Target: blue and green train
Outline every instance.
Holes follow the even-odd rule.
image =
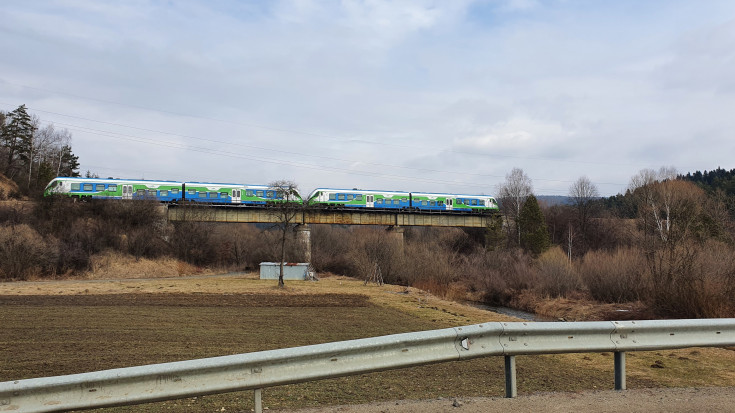
[[[285,201],[278,190],[265,185],[226,184],[212,183],[114,179],[58,177],[49,182],[43,195],[61,194],[83,199],[147,199],[170,203],[189,202],[230,205],[266,206]],[[287,201],[327,208],[359,209],[414,210],[433,212],[449,211],[466,212],[490,212],[498,210],[498,203],[492,196],[482,195],[391,191],[380,191],[349,189],[317,188],[304,201],[298,194]]]

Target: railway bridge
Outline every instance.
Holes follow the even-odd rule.
[[[388,231],[402,244],[404,226],[487,228],[495,213],[473,213],[448,211],[434,212],[402,210],[357,209],[338,209],[315,207],[285,211],[277,207],[267,208],[258,208],[241,206],[185,205],[172,204],[165,207],[168,221],[218,222],[227,223],[282,223],[284,211],[290,214],[290,222],[297,225],[296,230],[306,249],[308,261],[310,261],[310,224],[367,225],[378,225],[388,227]]]

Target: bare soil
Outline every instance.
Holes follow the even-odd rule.
[[[415,412],[434,413],[454,412],[459,413],[504,413],[517,411],[528,412],[586,412],[593,411],[597,413],[637,412],[646,413],[735,412],[735,388],[698,388],[640,389],[621,391],[600,391],[553,393],[537,393],[513,399],[499,398],[442,398],[433,400],[388,402],[347,406],[335,406],[323,408],[291,410],[276,410],[297,413],[411,413]]]

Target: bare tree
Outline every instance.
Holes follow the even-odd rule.
[[[297,184],[292,181],[286,180],[277,180],[269,184],[269,191],[275,191],[275,199],[270,207],[270,211],[275,220],[274,225],[280,232],[280,247],[281,251],[280,267],[278,283],[278,287],[284,287],[284,266],[286,251],[286,242],[288,234],[294,230],[303,211],[301,200],[298,190]]]
[[[590,220],[595,200],[600,196],[596,185],[589,180],[586,176],[582,176],[569,187],[569,196],[577,212],[577,219],[580,232],[584,242],[587,238]]]
[[[506,181],[498,186],[498,195],[500,202],[500,208],[506,219],[508,231],[508,239],[515,239],[512,236],[510,222],[513,222],[518,243],[520,246],[520,235],[521,233],[518,219],[520,215],[522,207],[529,195],[532,195],[532,183],[530,178],[519,168],[513,168],[512,172],[506,175]]]

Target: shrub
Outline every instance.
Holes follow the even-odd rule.
[[[537,262],[538,268],[538,284],[536,289],[544,295],[555,297],[565,297],[570,293],[579,289],[581,285],[578,275],[565,254],[559,247],[554,247],[540,255]]]
[[[313,225],[311,234],[312,256],[312,262],[316,271],[321,272],[329,272],[346,275],[355,274],[355,266],[353,261],[351,261],[351,247],[354,243],[352,239],[354,234],[350,229],[331,225]]]
[[[46,242],[35,230],[24,224],[0,227],[0,278],[7,279],[17,279],[24,280],[34,276],[38,276],[54,272],[58,251],[54,241]]]
[[[647,288],[646,281],[646,264],[643,255],[635,249],[629,248],[619,248],[612,252],[602,251],[590,251],[584,257],[580,269],[582,279],[590,294],[595,300],[612,303],[620,303],[640,300]]]
[[[368,227],[355,230],[351,250],[349,257],[353,262],[355,273],[352,275],[368,280],[378,269],[386,283],[406,284],[404,277],[406,273],[402,271],[403,257],[403,248],[386,230]]]
[[[670,270],[664,264],[663,271],[668,271],[668,282],[661,282],[651,283],[648,301],[655,312],[660,316],[666,317],[687,318],[732,317],[735,313],[735,251],[731,246],[715,241],[711,241],[701,246],[689,245],[691,261],[684,271],[678,266]]]

